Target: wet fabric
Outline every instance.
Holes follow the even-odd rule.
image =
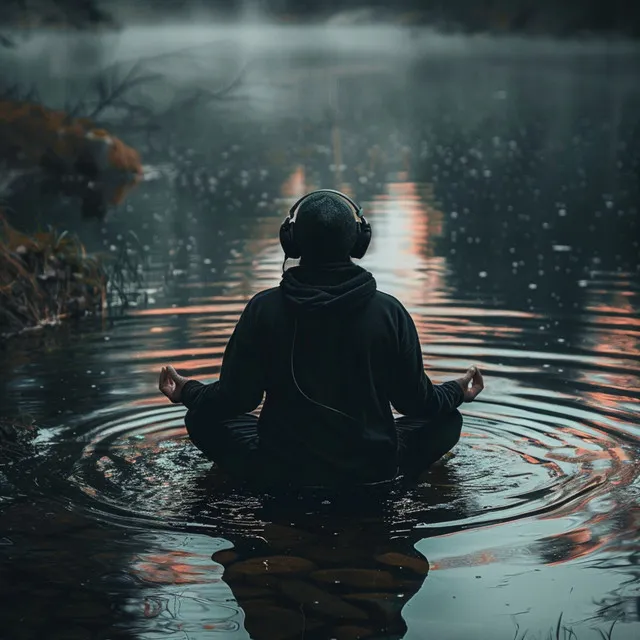
[[[187,421],[187,428],[191,440],[198,449],[224,472],[235,480],[272,488],[321,486],[326,487],[336,486],[343,488],[345,479],[331,475],[320,477],[307,474],[292,475],[290,468],[264,454],[260,445],[258,416],[245,414],[230,419],[211,424],[205,429],[200,425]],[[398,440],[398,469],[390,480],[401,477],[412,482],[456,445],[459,440],[462,426],[462,416],[457,410],[434,421],[404,417],[396,418],[395,423]],[[383,491],[388,482],[383,480],[377,483]]]
[[[186,420],[191,433],[219,432],[214,427],[254,410],[264,401],[257,424],[261,454],[286,469],[292,477],[317,478],[335,477],[348,484],[375,482],[395,476],[399,463],[398,433],[392,410],[431,425],[435,439],[437,419],[454,411],[463,401],[463,391],[455,381],[434,385],[425,373],[421,346],[412,316],[396,298],[378,290],[373,274],[349,261],[321,266],[297,266],[286,271],[279,286],[259,293],[248,302],[225,349],[219,380],[210,384],[190,380],[183,389],[182,400],[188,409]]]

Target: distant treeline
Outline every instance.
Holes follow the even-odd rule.
[[[334,15],[369,8],[374,16],[402,17],[404,23],[431,24],[447,29],[469,31],[502,31],[548,33],[558,35],[569,35],[588,32],[640,35],[640,3],[629,0],[393,0],[293,0],[190,0],[153,0],[153,11],[162,11],[165,7],[173,12],[180,13],[192,8],[208,7],[224,13],[241,13],[256,7],[263,14],[286,19],[327,19]]]
[[[412,25],[430,25],[447,31],[532,33],[565,36],[593,33],[640,36],[640,2],[632,0],[393,0],[250,0],[142,0],[133,4],[128,0],[1,0],[0,5],[0,23],[19,22],[25,25],[63,23],[78,27],[115,22],[122,25],[132,21],[187,17],[211,10],[216,16],[237,17],[255,14],[286,22],[326,20],[341,14],[346,21],[365,22],[369,19]]]

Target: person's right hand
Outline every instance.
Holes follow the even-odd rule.
[[[171,402],[177,404],[181,403],[182,388],[190,380],[178,374],[174,367],[170,366],[162,367],[159,379],[159,389]]]
[[[456,380],[456,381],[462,388],[464,395],[464,402],[472,402],[481,392],[484,388],[484,383],[482,375],[480,371],[476,366],[472,366],[467,371],[463,377]]]

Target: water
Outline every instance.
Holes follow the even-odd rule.
[[[243,50],[252,70],[239,98],[172,125],[165,143],[147,148],[144,136],[132,132],[127,140],[145,150],[149,178],[105,224],[81,222],[73,205],[35,202],[29,193],[14,200],[34,204],[27,216],[49,216],[78,228],[89,247],[111,247],[134,229],[147,249],[147,302],[113,318],[70,324],[10,341],[1,347],[0,417],[33,416],[36,430],[0,451],[2,637],[12,638],[323,638],[484,638],[557,637],[599,638],[598,628],[617,640],[637,637],[640,602],[638,585],[640,336],[637,225],[640,97],[632,71],[638,54],[605,46],[496,43],[434,37],[412,44],[390,36],[386,50],[360,34],[356,47],[310,30],[277,49],[282,33],[266,30],[261,43],[228,31],[227,55]],[[417,323],[429,374],[436,382],[452,378],[475,362],[485,373],[486,390],[475,403],[464,406],[463,436],[453,458],[431,470],[415,489],[371,496],[308,496],[302,501],[243,493],[226,483],[185,439],[183,408],[170,405],[157,392],[157,374],[166,362],[203,381],[216,378],[227,339],[248,297],[280,280],[282,254],[276,242],[278,225],[295,196],[317,186],[340,187],[362,201],[375,238],[362,264],[374,272],[380,288],[402,299]],[[126,58],[147,53],[163,40],[125,31],[117,55]],[[55,100],[61,84],[42,79],[48,71],[26,57],[21,69]],[[177,61],[165,72],[177,82],[210,82],[195,65],[182,69]],[[171,49],[221,34],[174,30]],[[109,42],[94,54],[116,57]],[[50,51],[68,51],[56,40]]]

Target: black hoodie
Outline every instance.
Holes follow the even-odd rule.
[[[423,369],[422,352],[415,325],[409,313],[397,299],[378,290],[372,274],[351,262],[328,265],[292,267],[286,271],[279,286],[256,294],[247,304],[225,350],[219,381],[206,385],[196,381],[186,383],[181,398],[188,410],[188,419],[200,428],[256,409],[266,393],[258,424],[259,446],[269,461],[285,471],[294,483],[324,484],[374,482],[395,476],[397,468],[397,440],[391,405],[401,414],[430,420],[461,405],[463,393],[456,381],[433,386]]]

